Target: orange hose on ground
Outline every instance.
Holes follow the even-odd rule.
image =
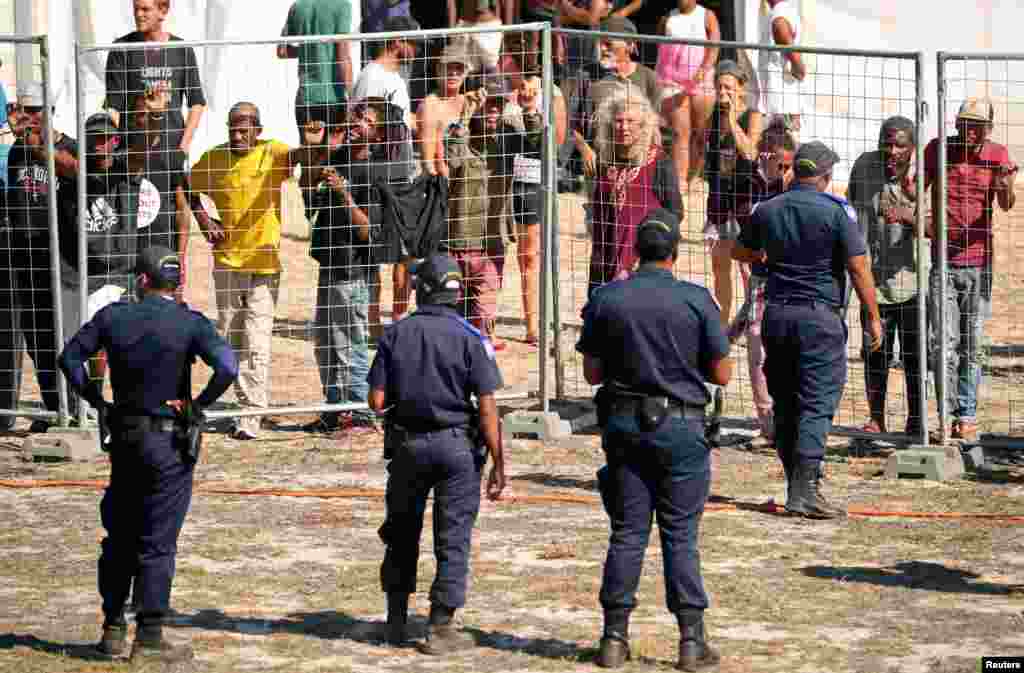
[[[384,498],[384,489],[357,488],[295,489],[237,487],[199,483],[195,487],[196,493],[236,496],[264,496],[330,499],[345,498]],[[966,519],[1007,522],[1017,524],[1024,524],[1024,515],[980,513],[884,511],[865,508],[849,508],[848,516],[871,518],[948,519],[959,520]],[[46,488],[72,488],[99,490],[106,488],[108,482],[96,480],[0,480],[0,488],[28,490]],[[570,504],[593,505],[601,504],[599,498],[564,494],[538,495],[511,495],[504,496],[501,502],[508,504]],[[705,507],[706,511],[734,511],[751,510],[770,514],[783,512],[784,508],[772,502],[761,504],[737,504],[709,502]]]

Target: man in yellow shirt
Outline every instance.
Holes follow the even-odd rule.
[[[190,179],[192,207],[202,231],[213,247],[214,265],[213,272],[219,329],[238,354],[240,374],[235,383],[236,398],[244,408],[265,408],[269,406],[268,382],[272,332],[280,278],[281,184],[291,176],[295,163],[310,164],[300,155],[310,147],[292,149],[282,142],[259,139],[262,129],[258,107],[251,103],[239,102],[232,107],[228,116],[229,142],[208,150],[192,169]],[[237,439],[255,439],[260,427],[260,416],[246,416],[237,420],[231,435]],[[216,207],[220,219],[213,219],[203,207],[199,194],[206,194]]]

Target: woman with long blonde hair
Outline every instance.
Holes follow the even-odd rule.
[[[597,181],[592,198],[593,236],[589,278],[591,290],[609,281],[627,277],[637,261],[634,246],[638,226],[652,209],[665,208],[680,216],[683,207],[674,163],[661,146],[657,115],[648,99],[633,85],[623,85],[620,90],[608,97],[597,112],[595,122],[596,127]]]

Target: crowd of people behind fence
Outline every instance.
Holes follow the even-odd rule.
[[[57,129],[54,137],[63,320],[68,335],[103,306],[131,293],[134,253],[150,245],[166,245],[186,260],[192,217],[212,247],[217,326],[242,356],[235,394],[243,408],[268,408],[271,338],[281,278],[281,186],[301,166],[299,183],[311,229],[310,255],[319,265],[314,323],[315,351],[325,403],[366,402],[370,343],[381,335],[381,266],[392,267],[392,322],[407,314],[411,287],[407,264],[441,248],[456,259],[464,279],[461,313],[501,351],[507,345],[494,333],[507,241],[515,241],[522,288],[523,342],[535,347],[539,342],[538,263],[542,204],[541,151],[552,124],[557,146],[559,191],[582,191],[591,235],[590,290],[633,273],[637,225],[654,209],[665,208],[683,219],[707,184],[705,232],[722,320],[732,339],[747,335],[752,396],[765,444],[774,441],[772,402],[763,371],[762,290],[771,265],[739,264],[747,301],[733,314],[734,245],[758,204],[788,188],[801,136],[812,75],[798,51],[761,51],[758,63],[721,59],[717,48],[640,41],[640,30],[686,39],[721,39],[717,16],[693,0],[679,0],[675,8],[657,2],[592,0],[448,0],[445,13],[428,3],[363,1],[361,26],[353,25],[350,0],[299,0],[290,9],[282,37],[394,32],[404,36],[364,42],[357,78],[346,40],[281,43],[276,56],[298,61],[299,86],[294,99],[299,147],[262,137],[261,101],[236,101],[227,116],[227,142],[206,150],[191,168],[187,158],[207,107],[194,49],[169,45],[109,52],[103,109],[86,118],[84,145]],[[914,122],[899,116],[880,125],[878,149],[856,158],[846,193],[868,248],[884,323],[884,348],[866,356],[867,432],[887,432],[886,391],[897,340],[906,377],[907,432],[919,433],[924,409],[917,385],[917,295],[927,290],[932,343],[947,339],[949,360],[928,365],[945,376],[955,438],[976,436],[981,334],[991,298],[992,208],[1012,209],[1016,168],[1005,147],[990,140],[995,111],[988,100],[970,99],[959,109],[956,137],[949,138],[948,273],[932,273],[929,288],[917,288],[917,256]],[[10,148],[6,158],[4,265],[0,302],[16,320],[0,339],[0,408],[17,408],[21,334],[48,410],[57,410],[56,353],[48,223],[47,116],[39,83],[17,82],[18,101],[7,106]],[[553,47],[554,101],[544,101],[538,31],[472,33],[442,38],[417,37],[419,29],[498,26],[533,20],[602,32],[604,36],[555,34]],[[765,0],[760,33],[764,45],[801,45],[802,20],[797,0]],[[183,39],[164,30],[170,0],[133,0],[136,29],[117,43],[171,43]],[[309,431],[374,429],[371,413],[323,413]],[[925,151],[925,185],[936,197],[937,139]],[[84,151],[87,168],[86,213],[78,213],[78,156]],[[235,420],[235,438],[256,438],[261,421],[254,415]],[[79,316],[79,266],[87,269],[88,315]],[[88,234],[87,260],[78,256],[79,217]],[[105,364],[100,357],[91,364],[96,385],[102,385]],[[948,314],[946,335],[933,333],[940,309]],[[945,307],[937,303],[942,282],[947,284]],[[44,432],[49,422],[35,421],[31,430]]]

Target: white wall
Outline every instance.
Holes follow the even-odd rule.
[[[1013,0],[979,0],[975,3],[937,3],[932,0],[904,0],[880,3],[875,0],[815,0],[816,27],[812,45],[824,47],[926,52],[925,89],[929,112],[926,136],[937,136],[936,103],[936,51],[1024,51],[1019,38],[1019,27],[1024,24],[1024,4]],[[803,137],[817,137],[833,145],[848,163],[875,143],[879,121],[895,113],[913,118],[914,72],[913,64],[879,59],[818,57],[812,86],[818,94],[812,102],[816,113]],[[949,118],[953,118],[961,100],[968,95],[988,94],[997,102],[997,136],[1014,136],[1018,126],[1024,127],[1024,64],[987,64],[952,65],[947,77]],[[757,42],[760,0],[736,0],[737,15],[743,14],[743,41]],[[994,83],[986,89],[978,80],[989,80]],[[749,54],[756,64],[757,54]]]
[[[296,60],[278,60],[273,44],[197,48],[197,58],[209,107],[192,145],[193,162],[207,148],[227,140],[226,123],[228,108],[238,100],[249,100],[260,106],[266,137],[296,143],[298,139],[294,121],[294,97],[297,86]],[[75,91],[74,44],[76,39],[85,45],[112,43],[119,36],[134,30],[130,0],[48,0],[52,75],[57,98],[56,126],[74,135],[77,127]],[[166,29],[186,40],[235,40],[272,39],[280,35],[292,0],[174,0]],[[104,96],[104,67],[107,52],[90,52],[84,57],[82,85],[86,95],[86,115],[99,110]],[[360,2],[353,2],[353,22],[358,27]],[[359,44],[352,43],[353,57],[359,56]]]

